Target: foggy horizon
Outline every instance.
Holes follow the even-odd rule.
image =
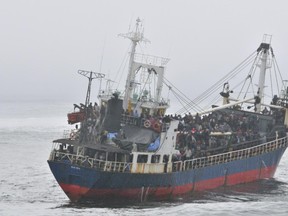
[[[132,29],[138,16],[142,21],[145,29],[144,35],[152,42],[138,46],[137,52],[169,58],[165,73],[165,77],[184,92],[191,99],[197,97],[204,90],[230,71],[248,56],[257,49],[262,40],[264,34],[272,35],[272,46],[282,74],[288,69],[288,61],[284,59],[288,54],[287,46],[288,30],[284,25],[288,19],[286,10],[288,2],[283,0],[231,1],[227,0],[181,1],[134,1],[130,0],[118,1],[114,0],[100,1],[41,1],[31,0],[25,1],[14,0],[1,2],[0,20],[2,29],[1,34],[1,52],[0,75],[2,83],[0,89],[0,101],[51,101],[78,103],[85,101],[88,80],[77,73],[79,69],[104,73],[107,79],[113,80],[123,69],[123,60],[131,48],[129,40],[121,38],[118,34],[127,32]],[[99,86],[98,81],[93,81],[91,98],[96,100]],[[122,89],[126,78],[122,77]]]

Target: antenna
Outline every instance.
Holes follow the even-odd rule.
[[[130,32],[122,34],[118,34],[118,36],[122,36],[121,37],[130,39],[131,41],[136,43],[144,41],[142,42],[147,43],[145,42],[150,43],[150,41],[148,39],[144,38],[142,22],[140,19],[141,18],[137,18],[136,22],[135,31]]]
[[[88,87],[86,96],[85,105],[87,107],[89,105],[90,101],[91,86],[93,78],[94,79],[101,79],[105,77],[105,74],[94,72],[92,71],[78,70],[78,73],[88,78],[89,82],[88,83]]]
[[[263,36],[262,43],[271,44],[272,36],[273,35],[265,34]]]

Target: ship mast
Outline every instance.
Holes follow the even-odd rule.
[[[85,105],[87,108],[90,102],[90,98],[91,88],[92,80],[96,78],[100,78],[101,79],[105,77],[105,75],[104,74],[91,71],[79,70],[78,69],[78,73],[88,78],[89,82],[88,80],[88,86],[86,96]]]
[[[135,74],[133,70],[134,58],[137,44],[140,42],[151,42],[145,38],[144,37],[143,29],[141,25],[140,27],[141,20],[138,18],[136,21],[136,25],[134,33],[133,31],[125,34],[119,34],[119,36],[130,39],[132,42],[131,52],[129,61],[129,65],[128,74],[125,87],[125,91],[123,103],[123,108],[124,110],[128,109],[129,100],[130,100],[134,85],[135,85]]]
[[[258,113],[262,112],[261,111],[261,103],[264,103],[263,98],[264,100],[264,92],[265,82],[266,70],[271,67],[269,59],[269,56],[270,52],[269,52],[271,44],[272,35],[268,35],[266,33],[263,37],[263,42],[262,42],[257,50],[258,53],[260,53],[260,63],[257,65],[260,69],[259,79],[258,88],[257,94],[255,98],[255,111]]]

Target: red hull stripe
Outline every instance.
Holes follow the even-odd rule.
[[[166,187],[148,188],[150,187],[117,189],[111,188],[103,189],[99,189],[83,187],[76,185],[67,184],[59,182],[59,184],[64,191],[67,195],[72,201],[76,201],[82,198],[96,199],[117,198],[138,199],[142,199],[148,197],[148,196],[155,199],[159,199],[168,198],[172,196],[182,195],[192,191],[201,191],[205,190],[212,189],[225,185],[229,186],[238,184],[251,182],[260,179],[270,178],[273,177],[277,167],[276,166],[272,166],[259,170],[252,170],[220,177],[207,180],[197,181],[195,183],[191,183],[183,185]]]

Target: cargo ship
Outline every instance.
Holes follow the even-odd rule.
[[[288,144],[288,81],[281,78],[275,79],[280,90],[274,90],[277,94],[272,95],[270,101],[265,100],[267,85],[274,82],[265,82],[265,78],[277,74],[279,70],[271,44],[272,35],[265,35],[258,49],[227,75],[202,94],[193,100],[181,95],[179,89],[166,79],[164,75],[169,59],[136,53],[136,46],[142,42],[150,42],[144,37],[141,20],[137,19],[135,27],[131,32],[119,35],[130,40],[132,45],[130,54],[127,78],[124,91],[110,89],[111,80],[107,80],[106,89],[99,91],[98,102],[90,102],[92,80],[105,80],[105,74],[80,69],[78,73],[88,78],[88,87],[84,104],[74,104],[74,111],[68,114],[68,123],[74,128],[64,132],[63,137],[53,141],[53,146],[48,161],[49,166],[57,182],[72,202],[79,202],[88,200],[109,202],[113,200],[140,202],[154,200],[158,201],[174,199],[201,191],[272,178]],[[163,97],[162,91],[164,86],[178,98],[183,108],[172,114],[168,114],[170,103],[169,99]],[[245,70],[251,64],[241,84],[241,91],[237,92],[236,88],[239,84],[232,87],[232,79],[239,74],[240,70]],[[203,99],[216,92],[221,103],[211,103],[207,109],[202,108]],[[240,78],[235,79],[240,82]]]

